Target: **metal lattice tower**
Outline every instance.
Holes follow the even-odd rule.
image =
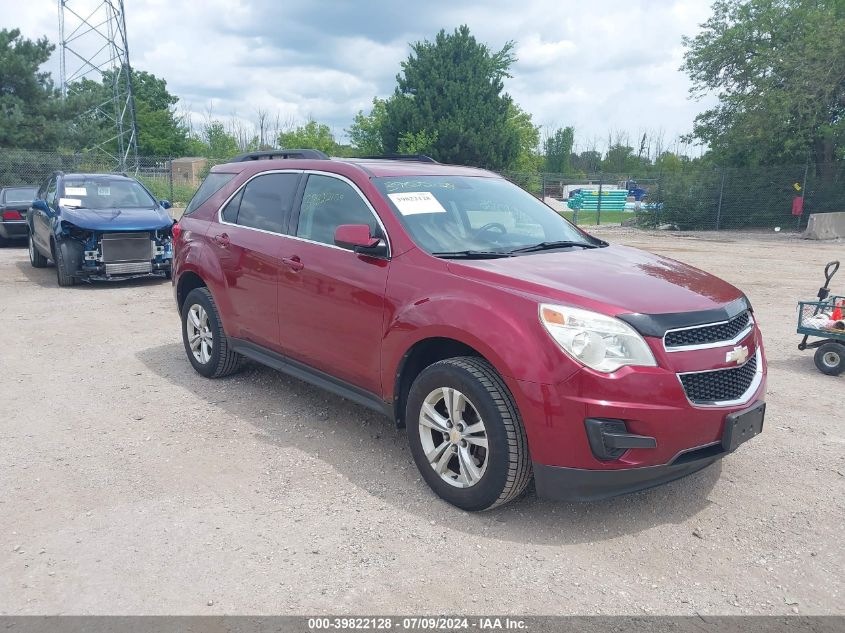
[[[137,125],[123,0],[58,0],[61,51],[60,68],[62,94],[66,97],[69,84],[84,78],[101,81],[105,78],[110,78],[111,98],[96,105],[82,116],[102,118],[113,124],[114,135],[92,148],[109,156],[113,161],[117,171],[138,172]]]

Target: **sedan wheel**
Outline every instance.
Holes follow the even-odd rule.
[[[194,304],[189,308],[186,326],[188,337],[188,341],[192,354],[197,361],[203,364],[207,364],[211,358],[213,347],[213,336],[211,332],[208,315],[202,305]]]
[[[487,453],[488,441],[484,423],[476,408],[464,394],[456,389],[445,387],[434,389],[425,399],[420,413],[418,425],[421,443],[429,464],[444,482],[460,488],[472,487],[483,477],[487,466]]]

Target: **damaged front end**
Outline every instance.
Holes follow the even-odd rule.
[[[61,243],[65,250],[65,258],[76,264],[72,266],[74,276],[83,281],[111,281],[150,277],[170,277],[173,253],[171,229],[167,227],[149,231],[102,231],[80,228],[64,220],[61,225]]]

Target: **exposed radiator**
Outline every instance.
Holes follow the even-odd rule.
[[[105,264],[106,273],[110,275],[118,274],[141,273],[150,273],[152,270],[152,264],[149,260],[144,262],[130,262]]]
[[[102,235],[101,245],[103,262],[107,264],[112,263],[135,262],[144,261],[149,267],[150,261],[154,256],[153,251],[154,244],[149,233],[111,233]]]

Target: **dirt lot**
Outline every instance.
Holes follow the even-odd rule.
[[[596,504],[554,504],[530,496],[491,513],[466,514],[437,500],[420,479],[407,450],[404,432],[367,410],[259,366],[220,382],[201,379],[185,360],[169,281],[57,288],[54,269],[31,269],[24,247],[0,248],[0,614],[434,613],[629,614],[822,614],[845,613],[845,415],[845,377],[827,378],[814,369],[811,352],[798,352],[794,330],[795,300],[816,295],[824,262],[845,256],[843,244],[814,245],[783,234],[763,236],[650,234],[602,227],[603,236],[682,260],[724,277],[744,289],[754,304],[769,349],[769,411],[764,433],[713,468],[657,489]],[[837,285],[845,291],[845,271]]]

